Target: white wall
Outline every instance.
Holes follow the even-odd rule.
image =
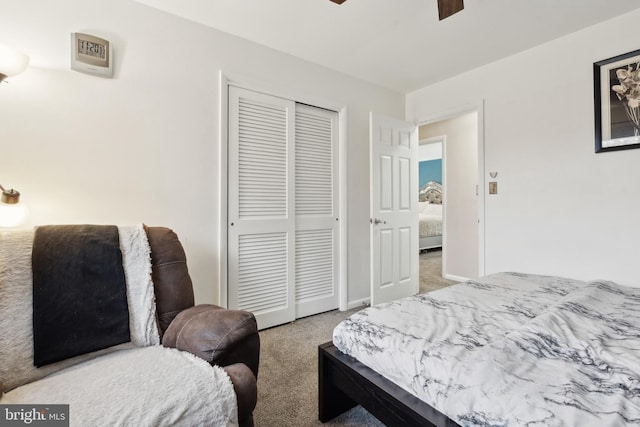
[[[443,272],[444,277],[458,280],[478,278],[478,202],[476,194],[476,187],[478,179],[478,112],[470,112],[448,119],[420,126],[419,131],[420,139],[445,135],[445,153],[443,161],[443,175],[445,211],[446,220],[444,221]]]
[[[607,278],[626,285],[640,286],[640,265],[637,247],[640,240],[640,149],[594,154],[593,62],[638,49],[636,25],[640,18],[639,10],[415,92],[407,96],[407,119],[417,120],[485,100],[485,182],[489,181],[488,171],[498,171],[498,195],[486,197],[486,272],[517,271],[575,277],[581,279]]]
[[[428,143],[421,140],[418,149],[418,160],[421,161],[437,160],[442,158],[442,143],[438,142],[434,142]]]
[[[151,224],[168,226],[177,231],[185,247],[198,302],[218,302],[217,208],[218,120],[218,73],[220,69],[239,82],[255,84],[285,94],[347,107],[349,265],[348,278],[350,302],[369,295],[368,236],[369,232],[368,143],[368,111],[373,110],[395,117],[404,117],[404,96],[194,23],[164,13],[129,0],[60,0],[53,2],[24,0],[5,4],[0,15],[0,41],[31,55],[31,65],[25,73],[0,86],[0,183],[20,190],[31,209],[30,225],[57,223]],[[107,79],[80,74],[69,69],[69,34],[78,30],[111,39],[115,47],[115,78]]]

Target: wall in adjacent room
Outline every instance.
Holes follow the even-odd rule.
[[[427,161],[442,158],[442,142],[430,142],[426,139],[421,139],[419,144],[418,151],[418,157],[419,161]]]
[[[431,160],[419,161],[419,186],[420,188],[424,185],[432,181],[442,184],[442,159]]]
[[[419,174],[419,188],[430,181],[435,181],[441,184],[442,182],[442,142],[428,142],[421,140],[418,148]]]
[[[407,119],[419,122],[426,118],[484,102],[484,130],[485,152],[484,184],[491,180],[489,171],[497,172],[498,195],[485,195],[485,272],[511,271],[568,276],[587,280],[603,278],[634,286],[640,286],[640,266],[637,247],[640,240],[640,149],[595,154],[594,149],[594,117],[593,66],[594,62],[638,49],[636,25],[640,18],[640,10],[616,18],[409,94],[406,101]]]
[[[31,67],[0,88],[0,183],[20,189],[31,210],[29,225],[60,223],[148,224],[169,226],[177,232],[185,246],[198,302],[218,303],[218,191],[219,111],[218,74],[221,69],[234,81],[268,91],[347,109],[348,255],[349,301],[369,297],[369,182],[360,178],[368,175],[368,119],[370,110],[400,118],[404,116],[404,96],[129,0],[62,0],[51,2],[24,0],[3,8],[0,17],[0,41],[30,55]],[[70,32],[85,32],[106,38],[114,44],[115,76],[110,80],[69,70]]]

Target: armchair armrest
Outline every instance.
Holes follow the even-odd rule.
[[[260,343],[254,314],[246,311],[225,309],[216,305],[201,304],[181,311],[169,325],[162,339],[162,344],[166,347],[170,347],[189,352],[209,362],[223,367],[236,363],[243,363],[249,367],[257,379]]]
[[[257,381],[251,370],[244,363],[236,363],[223,368],[231,379],[237,398],[238,411],[239,417],[244,417],[239,420],[242,427],[254,426],[252,415],[257,403]]]

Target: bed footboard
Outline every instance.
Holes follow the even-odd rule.
[[[319,346],[318,374],[319,390],[319,420],[324,423],[359,404],[389,427],[398,426],[448,427],[459,426],[455,422],[377,373],[351,357],[342,353],[331,342]]]

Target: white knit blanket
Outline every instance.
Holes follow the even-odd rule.
[[[156,319],[156,311],[154,287],[152,280],[151,252],[146,233],[142,224],[131,227],[119,227],[120,244],[127,287],[127,298],[128,304],[131,342],[136,346],[159,345],[159,334]]]
[[[119,351],[82,363],[6,393],[0,400],[0,404],[70,404],[70,426],[127,426],[148,427],[171,426],[212,426],[221,427],[237,425],[237,405],[232,383],[224,370],[188,353],[159,346],[151,346]]]

